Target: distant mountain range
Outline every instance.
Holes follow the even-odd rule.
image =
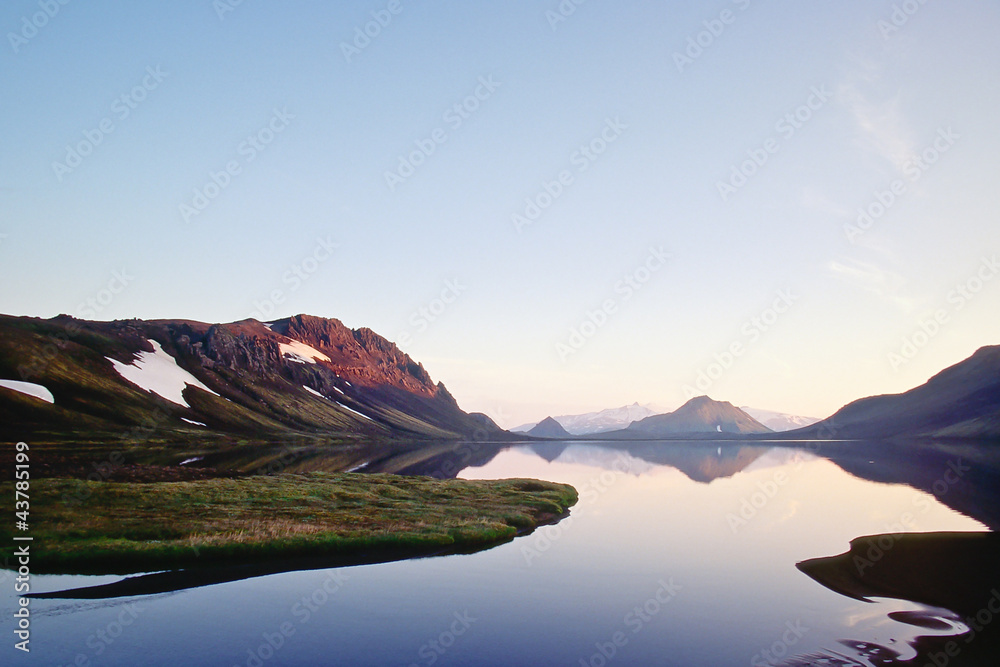
[[[552,418],[571,434],[578,435],[616,430],[627,427],[630,423],[658,413],[648,407],[634,403],[626,406],[581,414],[556,416]],[[536,426],[537,422],[532,422],[509,429],[513,432],[522,432],[527,433]]]
[[[182,320],[92,322],[61,316],[52,319],[0,316],[0,432],[4,438],[51,440],[231,441],[235,438],[277,439],[300,435],[327,438],[441,438],[512,439],[485,415],[464,413],[442,383],[435,384],[422,366],[369,328],[350,329],[337,320],[301,315],[268,323],[249,319],[225,325]]]
[[[1000,439],[1000,346],[988,346],[980,349],[969,358],[939,373],[922,385],[904,393],[871,397],[852,402],[830,417],[815,424],[786,434],[793,437],[833,439],[868,439],[902,437]]]
[[[639,439],[724,438],[735,436],[772,433],[773,431],[742,410],[727,402],[716,401],[706,396],[694,397],[675,411],[663,414],[649,414],[637,419],[630,419],[631,415],[653,412],[637,405],[578,416],[585,419],[550,417],[527,431],[527,435],[554,438],[565,438],[626,440]],[[600,416],[600,423],[606,424],[615,423],[623,425],[616,429],[574,433],[563,426],[567,423],[592,426],[597,422],[596,416]]]
[[[576,415],[564,415],[552,418],[572,435],[583,435],[614,431],[626,428],[632,423],[662,413],[636,403],[626,406]],[[819,422],[818,418],[797,416],[778,412],[752,408],[744,406],[739,409],[774,432],[781,432],[800,428]],[[509,429],[513,432],[529,433],[538,423],[531,422]]]

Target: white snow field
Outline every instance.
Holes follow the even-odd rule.
[[[16,391],[23,394],[37,398],[52,404],[54,403],[54,397],[50,390],[43,386],[35,383],[11,380],[0,380],[0,386]]]
[[[291,343],[280,343],[280,351],[282,356],[295,363],[302,363],[315,364],[317,359],[320,360],[330,362],[331,360],[328,356],[312,347],[296,340],[290,339]]]
[[[219,396],[186,370],[177,365],[176,360],[165,351],[157,341],[149,341],[154,348],[154,352],[139,352],[135,361],[131,364],[124,364],[114,359],[106,357],[113,365],[116,371],[125,379],[143,389],[181,406],[190,408],[182,393],[186,385],[194,386]]]

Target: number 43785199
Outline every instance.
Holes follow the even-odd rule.
[[[29,503],[28,499],[29,483],[30,476],[28,451],[29,447],[26,442],[18,442],[16,445],[16,469],[15,476],[16,480],[15,487],[16,492],[15,503],[15,513],[18,519],[26,522],[28,517]]]

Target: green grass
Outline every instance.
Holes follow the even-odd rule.
[[[472,550],[507,541],[521,531],[555,520],[578,500],[572,486],[529,480],[469,481],[396,476],[386,474],[310,473],[183,482],[128,483],[94,482],[71,479],[39,479],[31,482],[31,569],[41,573],[123,573],[179,568],[208,562],[259,560],[308,556],[358,557],[370,554],[373,560],[446,551]],[[14,549],[9,528],[0,532],[0,558],[11,556]],[[13,483],[0,484],[0,497],[14,498]]]

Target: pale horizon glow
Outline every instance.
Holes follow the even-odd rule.
[[[775,4],[739,0],[710,3],[583,3],[563,18],[556,0],[526,4],[353,2],[349,3],[70,3],[38,21],[39,3],[21,0],[0,6],[0,82],[3,86],[0,164],[0,313],[45,317],[64,313],[85,319],[274,320],[304,312],[371,329],[395,342],[448,388],[464,410],[485,412],[504,427],[636,403],[674,410],[693,392],[735,404],[822,419],[858,397],[906,391],[1000,338],[1000,237],[995,204],[1000,132],[993,110],[1000,106],[1000,6],[976,0],[919,4],[907,15],[893,1]]]

